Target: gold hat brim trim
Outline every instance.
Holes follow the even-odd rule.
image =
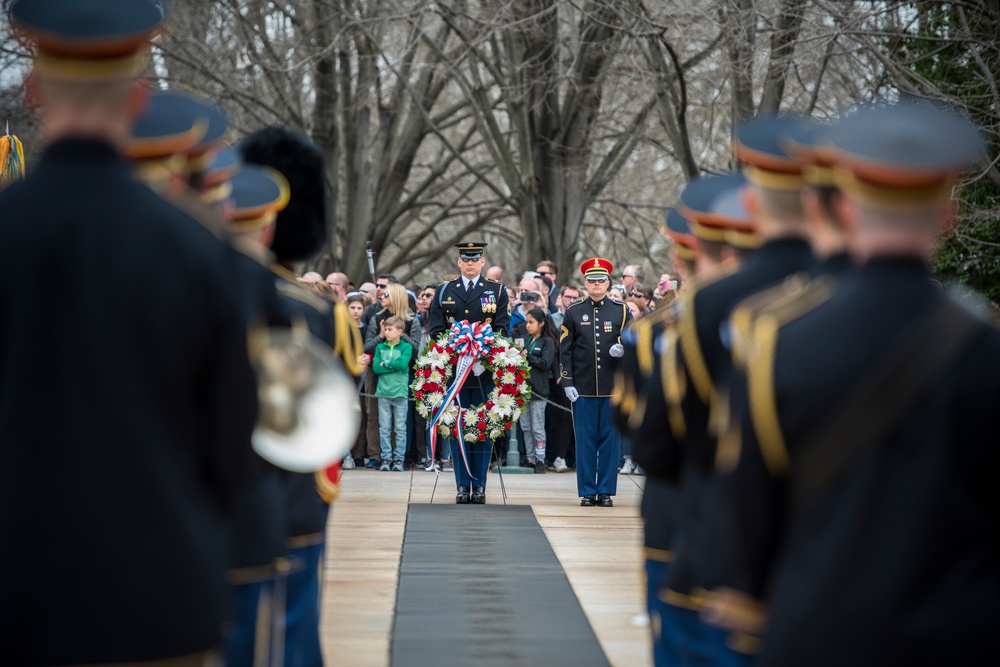
[[[101,82],[122,81],[137,78],[145,69],[149,60],[148,51],[122,57],[94,59],[85,59],[39,54],[34,58],[34,68],[38,75],[48,80],[97,83]]]

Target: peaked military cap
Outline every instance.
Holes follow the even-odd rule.
[[[479,242],[466,241],[454,245],[459,249],[459,258],[469,260],[480,259],[483,255],[488,243],[484,242]]]
[[[744,195],[742,186],[723,191],[710,204],[711,221],[725,229],[725,241],[736,248],[754,248],[760,245],[759,240],[755,232],[755,222],[744,203]]]
[[[830,126],[811,121],[805,121],[800,126],[793,128],[782,139],[787,151],[802,164],[804,181],[810,185],[820,187],[835,187],[833,167],[833,149],[830,143]]]
[[[580,267],[580,272],[587,278],[609,278],[614,269],[614,265],[609,260],[602,258],[591,258],[584,261]]]
[[[158,159],[187,152],[201,141],[209,125],[209,120],[202,107],[192,103],[191,97],[176,91],[155,91],[150,94],[144,112],[135,122],[122,148],[123,155],[135,159]]]
[[[680,257],[693,261],[695,257],[696,239],[692,233],[687,220],[676,208],[670,207],[664,213],[664,223],[661,229],[662,234],[675,243],[675,250]]]
[[[679,211],[688,221],[692,233],[700,239],[716,242],[727,242],[727,229],[743,232],[747,231],[744,221],[713,208],[713,205],[719,197],[729,191],[738,192],[747,185],[747,179],[741,174],[734,172],[727,172],[720,174],[702,176],[692,181],[682,190],[678,207]]]
[[[272,168],[255,165],[246,165],[229,180],[231,188],[227,216],[237,231],[248,231],[262,227],[274,221],[276,216],[289,203],[289,185],[280,173]]]
[[[229,181],[241,168],[242,164],[239,152],[231,147],[226,147],[214,152],[211,161],[206,168],[203,177],[201,200],[206,203],[212,204],[221,202],[228,198],[233,187]]]
[[[834,149],[835,173],[838,185],[853,198],[873,206],[895,210],[918,209],[946,201],[961,171],[984,156],[985,144],[977,129],[966,117],[926,103],[907,102],[892,106],[872,107],[848,116],[832,128],[829,139]]]
[[[746,175],[748,180],[755,185],[768,189],[791,190],[799,189],[803,184],[802,163],[789,152],[785,138],[794,133],[804,124],[804,119],[797,116],[780,115],[759,117],[747,121],[737,127],[734,135],[733,146],[733,155],[746,165]]]
[[[9,9],[11,21],[24,41],[33,46],[36,71],[45,78],[75,81],[91,81],[124,80],[137,76],[145,66],[149,43],[164,18],[157,4],[148,0],[18,0]]]

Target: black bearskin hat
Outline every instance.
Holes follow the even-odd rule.
[[[329,199],[324,158],[321,149],[304,134],[282,127],[269,127],[254,132],[246,136],[237,146],[245,162],[272,167],[284,175],[290,185],[290,198],[287,207],[278,215],[271,250],[279,263],[286,264],[311,259],[323,249],[329,234]]]

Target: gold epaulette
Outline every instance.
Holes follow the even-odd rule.
[[[779,419],[774,381],[775,356],[777,340],[780,329],[793,321],[814,310],[832,297],[837,283],[831,276],[821,276],[796,293],[794,298],[790,297],[765,309],[754,319],[751,332],[752,342],[748,343],[747,377],[750,417],[763,459],[770,473],[777,478],[787,474],[790,462]]]
[[[284,281],[277,283],[276,288],[279,293],[283,296],[297,300],[308,305],[313,308],[318,312],[325,315],[330,313],[332,304],[312,293],[309,289],[295,283]]]
[[[697,332],[695,301],[699,291],[735,273],[739,267],[733,264],[723,264],[711,272],[690,281],[688,285],[677,294],[684,312],[678,321],[678,335],[682,346],[684,364],[699,399],[706,405],[710,405],[714,394],[714,387]]]
[[[636,333],[636,351],[638,363],[641,374],[647,377],[653,373],[654,357],[655,328],[657,324],[662,324],[665,329],[673,325],[675,321],[676,311],[668,306],[656,310],[633,321],[632,325]]]
[[[810,278],[807,273],[801,272],[790,276],[780,283],[769,288],[756,293],[740,301],[732,311],[728,323],[731,339],[731,350],[734,367],[744,368],[747,356],[747,346],[754,319],[767,310],[778,307],[797,298],[810,282]]]
[[[340,358],[350,373],[356,377],[360,376],[364,369],[358,362],[358,358],[364,353],[363,342],[361,338],[359,327],[355,326],[346,305],[338,302],[333,305],[333,313],[335,328],[335,341],[334,354]]]

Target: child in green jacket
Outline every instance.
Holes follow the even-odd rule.
[[[406,427],[407,405],[409,394],[408,371],[413,355],[412,346],[401,339],[407,324],[401,317],[393,316],[384,320],[382,325],[385,336],[385,341],[377,345],[371,369],[379,376],[376,390],[381,454],[380,471],[404,471],[403,460],[406,447]],[[392,442],[393,421],[395,422],[395,449]]]

